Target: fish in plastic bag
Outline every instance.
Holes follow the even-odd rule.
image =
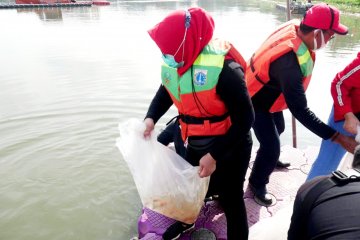
[[[129,168],[132,175],[142,202],[143,206],[166,216],[182,222],[190,224],[195,222],[204,203],[204,199],[208,188],[210,177],[200,178],[198,172],[198,168],[191,165],[174,151],[158,142],[156,138],[156,134],[152,133],[150,139],[145,139],[143,135],[145,129],[145,125],[142,121],[135,119],[130,119],[119,124],[120,137],[117,140],[116,144]]]

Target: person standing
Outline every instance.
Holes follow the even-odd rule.
[[[260,144],[249,180],[249,185],[258,201],[263,205],[272,205],[272,199],[267,191],[266,186],[280,156],[280,137],[281,131],[276,127],[274,116],[288,107],[294,117],[308,129],[323,139],[328,139],[343,146],[348,152],[353,152],[357,142],[352,138],[344,135],[322,122],[308,107],[305,92],[310,81],[315,61],[315,51],[324,47],[335,34],[343,35],[347,34],[348,28],[340,23],[340,15],[339,10],[324,3],[320,3],[313,6],[306,12],[301,22],[294,20],[289,21],[278,27],[252,56],[247,66],[246,77],[247,84],[255,112],[255,120],[253,129]]]
[[[162,83],[151,102],[144,121],[146,128],[144,132],[145,138],[151,135],[155,124],[167,111],[173,104],[177,107],[182,139],[186,144],[185,160],[194,166],[199,166],[199,177],[206,177],[211,175],[208,196],[219,195],[218,199],[227,219],[227,240],[248,239],[248,230],[246,210],[243,198],[243,186],[252,148],[252,140],[250,130],[254,120],[254,114],[253,109],[244,78],[245,61],[233,46],[227,41],[213,38],[214,24],[213,18],[203,9],[196,7],[184,11],[180,10],[172,12],[148,32],[161,51],[164,62],[161,69],[161,77]],[[167,229],[163,235],[163,240],[177,239],[182,233],[190,229],[195,225],[176,222]]]
[[[358,132],[358,128],[360,128],[360,51],[354,60],[341,71],[337,73],[331,85],[331,93],[334,103],[328,121],[328,125],[344,135],[355,136]],[[322,140],[320,150],[318,155],[312,166],[307,178],[307,181],[317,176],[331,174],[331,172],[336,170],[342,158],[347,151],[339,145],[329,140]]]

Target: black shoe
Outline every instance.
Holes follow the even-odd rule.
[[[291,165],[290,162],[286,162],[278,160],[276,164],[276,167],[279,168],[286,168],[290,166]]]
[[[254,197],[256,201],[257,202],[261,205],[266,206],[270,206],[272,203],[272,199],[270,194],[268,194],[266,187],[267,186],[259,187],[257,188],[253,186],[253,185],[249,183],[250,188],[254,194]]]
[[[174,240],[179,238],[182,233],[189,231],[195,227],[195,223],[191,224],[187,224],[177,221],[168,228],[163,235],[163,240]]]

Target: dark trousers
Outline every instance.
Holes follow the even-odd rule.
[[[167,125],[165,129],[158,135],[157,140],[161,143],[166,146],[173,142],[175,147],[176,153],[180,155],[180,156],[184,158],[185,156],[186,149],[184,145],[184,141],[182,140],[180,126],[179,127],[179,122],[176,120]]]
[[[250,132],[245,140],[235,148],[228,151],[225,156],[217,161],[215,172],[211,175],[209,188],[207,196],[215,195],[219,195],[219,205],[223,208],[227,221],[227,240],[248,240],[248,226],[246,209],[243,197],[244,194],[243,189],[246,173],[251,155],[252,141]],[[186,159],[194,166],[199,165],[199,159],[209,151],[197,151],[188,146]]]
[[[255,111],[255,121],[253,125],[253,129],[257,139],[258,139],[260,145],[258,150],[249,180],[251,184],[255,187],[263,187],[269,182],[269,178],[271,174],[275,168],[280,155],[280,140],[279,135],[284,131],[285,127],[284,117],[282,112],[271,113],[267,112]]]

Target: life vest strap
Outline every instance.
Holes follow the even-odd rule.
[[[208,122],[213,123],[220,122],[226,119],[229,115],[228,111],[227,113],[224,114],[220,116],[202,117],[197,117],[186,115],[181,114],[177,117],[180,119],[185,123],[188,124],[204,124],[206,120],[207,121],[210,121]]]
[[[253,54],[250,59],[250,67],[253,73],[254,71],[255,73],[255,68],[253,63],[253,59],[255,54]]]
[[[166,126],[167,126],[175,120],[176,123],[179,119],[179,115],[178,115],[176,116],[175,116],[169,120],[166,124]]]
[[[344,185],[350,182],[355,182],[360,181],[360,170],[355,168],[352,169],[356,171],[356,175],[351,175],[349,176],[344,173],[343,172],[339,170],[335,171],[332,172],[332,178],[336,181],[337,185]]]
[[[255,73],[255,68],[253,63],[253,59],[254,55],[250,58],[250,67],[253,73]],[[265,82],[261,80],[262,79],[258,76],[257,72],[255,75],[255,79],[261,83],[261,84],[265,85]]]

